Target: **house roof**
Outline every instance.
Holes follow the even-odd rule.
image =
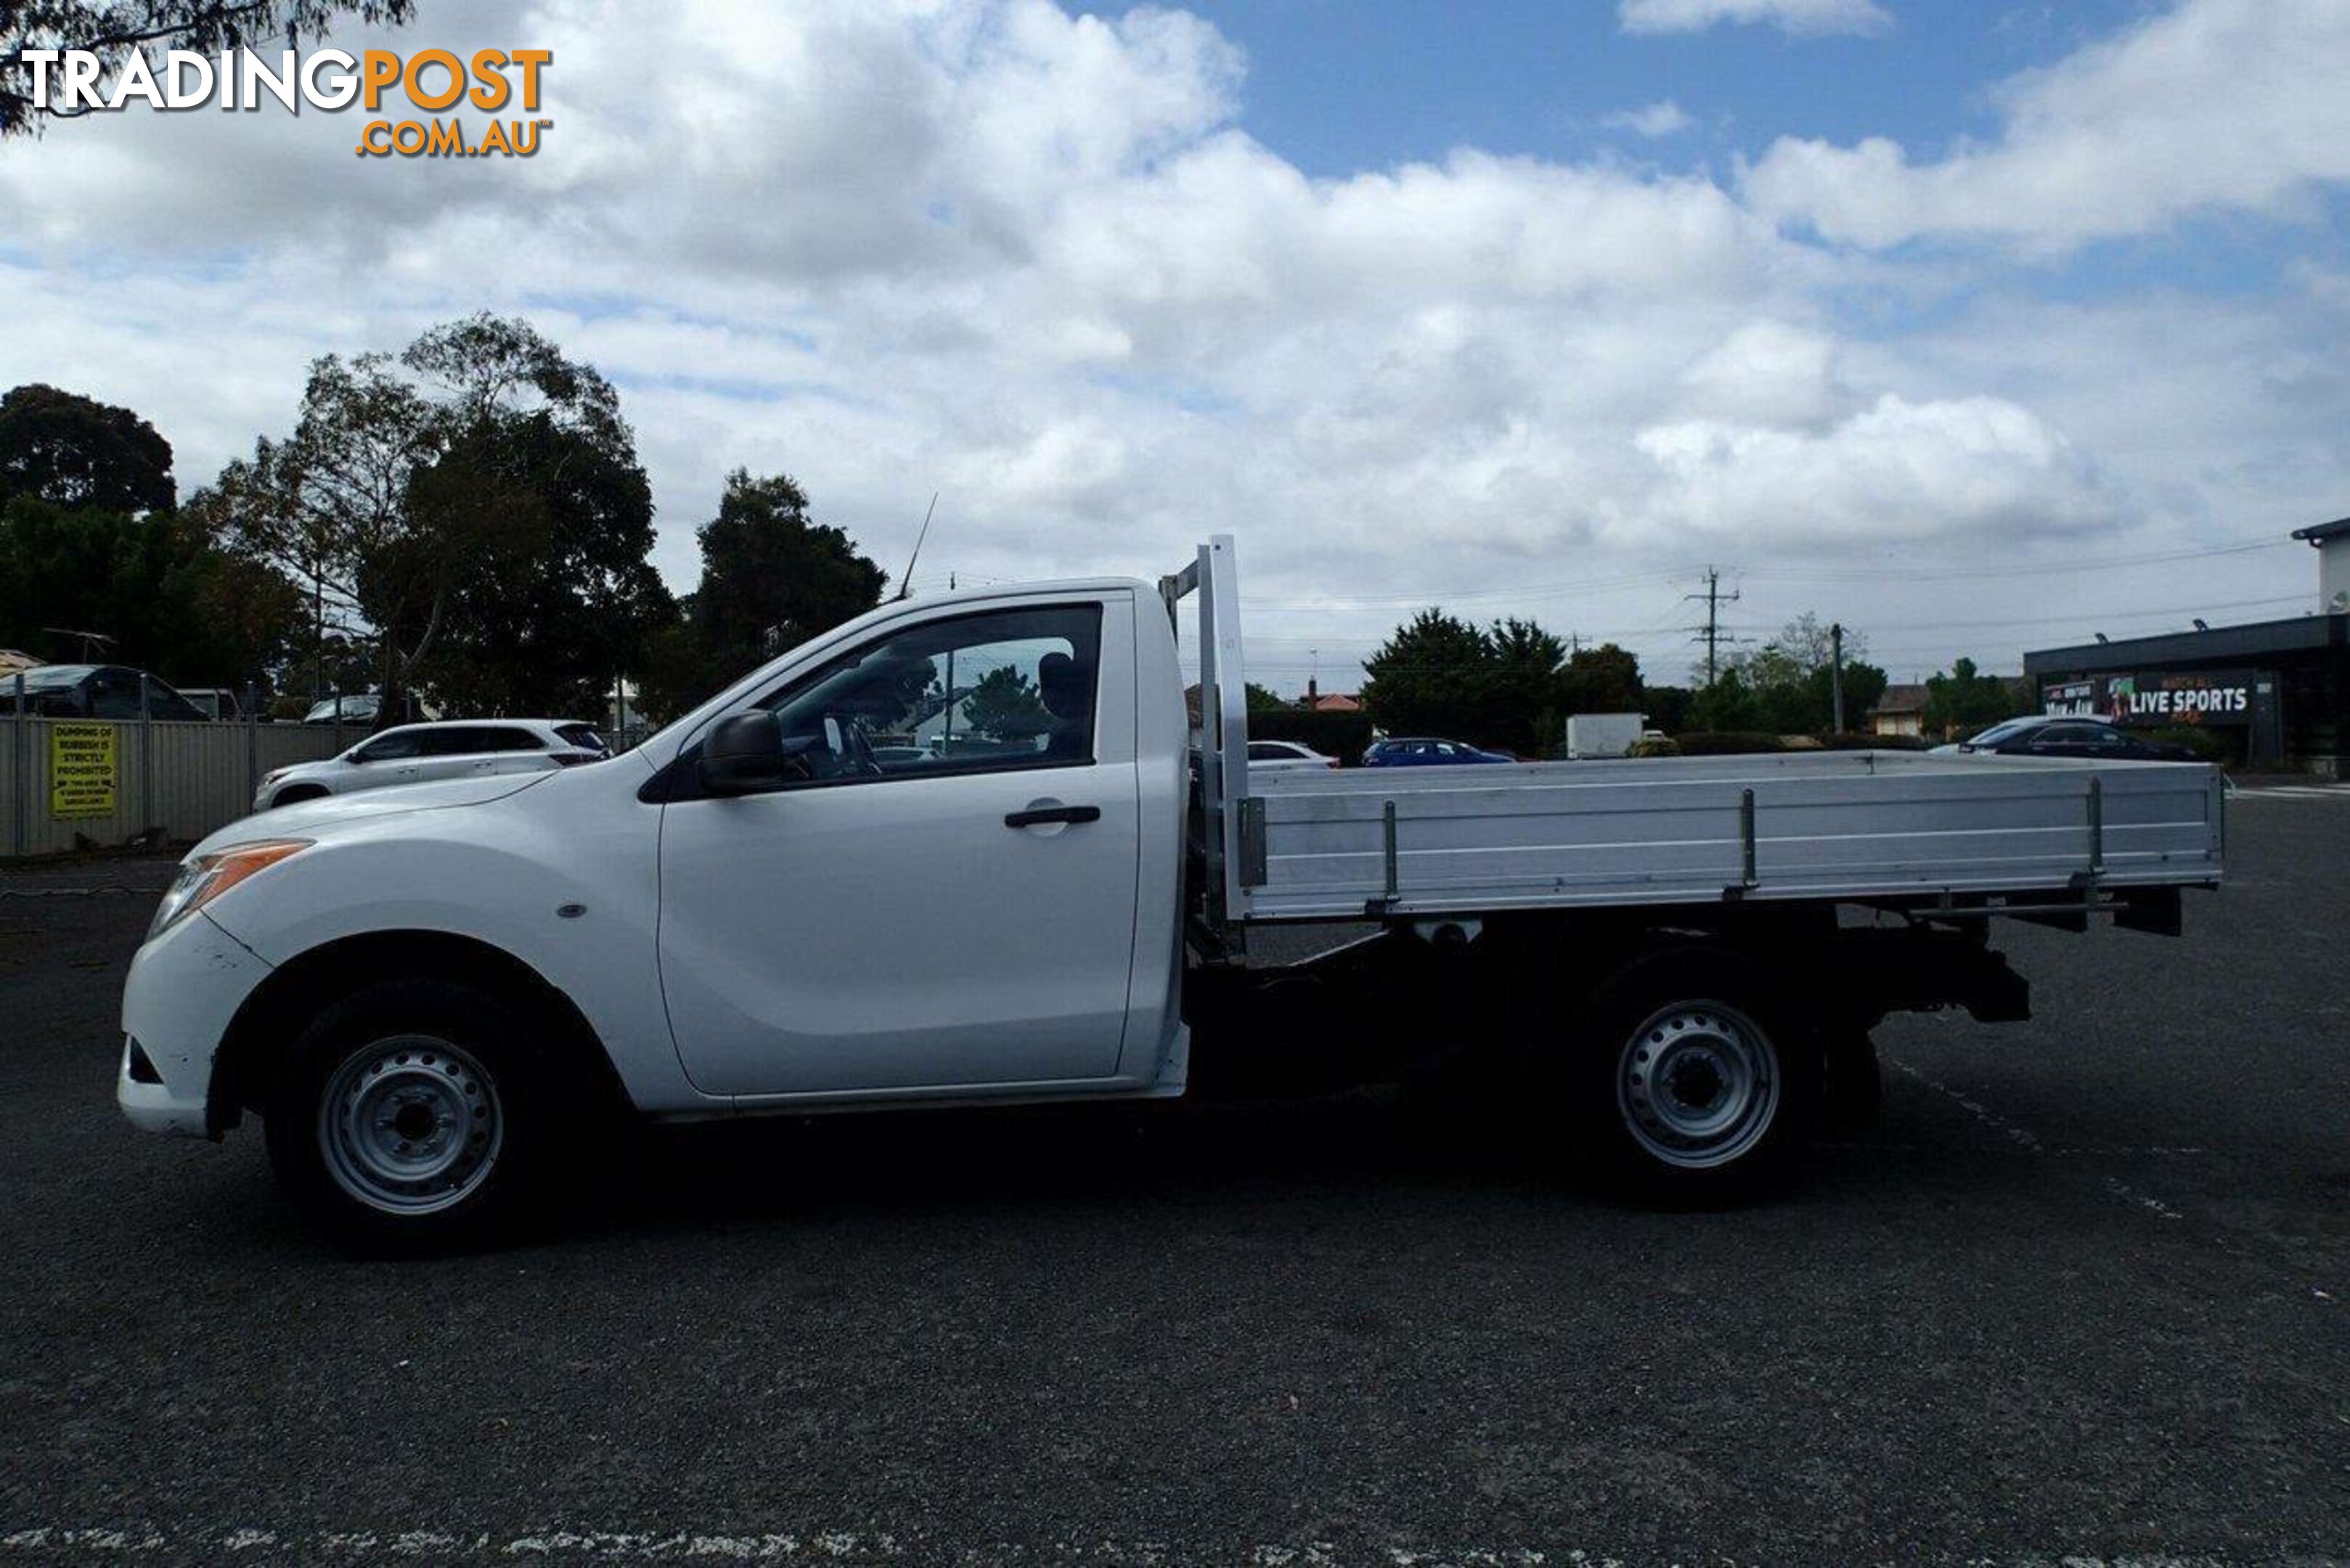
[[[1358,697],[1348,693],[1329,692],[1318,695],[1313,701],[1313,711],[1326,712],[1349,712],[1361,711],[1363,706]]]
[[[1921,684],[1887,684],[1871,712],[1891,714],[1922,712],[1927,705],[1929,694],[1929,688]]]
[[[2350,535],[2350,516],[2331,522],[2294,530],[2290,537],[2317,545]]]

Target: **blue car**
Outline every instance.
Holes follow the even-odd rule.
[[[1361,764],[1367,767],[1510,763],[1518,760],[1504,753],[1479,749],[1465,742],[1440,739],[1405,737],[1378,741],[1364,753]]]

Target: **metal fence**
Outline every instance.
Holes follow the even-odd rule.
[[[174,842],[192,841],[250,813],[260,779],[276,767],[332,756],[363,738],[367,728],[242,722],[90,721],[18,716],[0,718],[0,856],[23,857],[129,843],[149,834]]]

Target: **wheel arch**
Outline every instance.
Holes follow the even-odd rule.
[[[233,1018],[216,1052],[207,1096],[206,1127],[215,1136],[237,1125],[245,1110],[259,1111],[280,1053],[318,1007],[365,984],[404,975],[468,981],[533,1003],[550,1023],[545,1040],[549,1054],[580,1070],[593,1098],[617,1111],[635,1108],[607,1048],[577,1002],[525,961],[481,939],[445,931],[406,929],[359,933],[323,942],[279,964],[247,997]]]

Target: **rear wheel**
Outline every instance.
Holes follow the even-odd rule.
[[[1818,1047],[1759,967],[1736,954],[1697,950],[1641,960],[1603,986],[1592,1001],[1571,1044],[1564,1089],[1586,1141],[1615,1174],[1646,1193],[1696,1201],[1722,1201],[1747,1195],[1779,1175],[1813,1119],[1818,1087]]]
[[[1882,1098],[1881,1064],[1869,1031],[1853,1024],[1829,1025],[1822,1030],[1825,1079],[1821,1116],[1824,1125],[1842,1132],[1864,1132],[1877,1124]]]
[[[484,1238],[515,1217],[546,1161],[552,1132],[530,1029],[506,997],[471,985],[432,980],[391,980],[369,985],[326,1005],[291,1045],[273,1079],[264,1125],[272,1162],[283,1185],[310,1218],[340,1241],[371,1251],[430,1251]]]

